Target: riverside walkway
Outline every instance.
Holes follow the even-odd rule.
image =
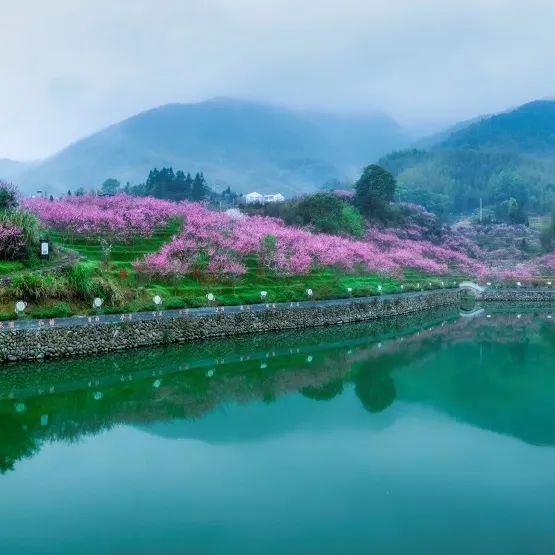
[[[437,295],[440,291],[454,291],[458,289],[469,289],[476,290],[472,285],[480,289],[480,293],[492,291],[500,291],[509,296],[517,297],[522,295],[533,294],[545,295],[550,301],[555,301],[555,288],[505,288],[500,290],[481,287],[471,282],[463,286],[464,282],[457,287],[411,292],[378,295],[366,297],[350,297],[339,299],[273,303],[266,303],[224,306],[211,306],[196,308],[170,309],[161,309],[150,311],[127,313],[90,315],[43,319],[16,319],[9,321],[0,321],[0,332],[11,330],[32,330],[52,328],[64,328],[79,327],[103,324],[115,324],[124,322],[135,321],[167,320],[177,318],[191,318],[209,316],[215,316],[223,314],[257,313],[280,310],[297,310],[371,303],[399,299],[406,299],[431,296]]]
[[[104,324],[113,324],[131,321],[141,321],[164,320],[176,318],[192,318],[204,316],[214,316],[222,314],[256,313],[280,310],[297,310],[338,306],[346,306],[360,303],[365,304],[387,300],[414,298],[432,296],[442,291],[453,291],[457,288],[446,288],[423,291],[376,295],[367,297],[351,297],[339,299],[272,303],[267,303],[221,306],[211,306],[196,308],[170,309],[116,314],[104,314],[43,319],[18,319],[0,322],[0,331],[15,330],[32,330],[57,327],[58,328],[77,327]]]

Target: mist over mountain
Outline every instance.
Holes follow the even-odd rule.
[[[544,100],[531,102],[511,110],[456,126],[449,131],[417,144],[415,148],[391,153],[380,160],[380,164],[393,173],[398,179],[400,194],[404,200],[421,204],[437,212],[461,213],[474,210],[479,206],[480,200],[496,209],[500,214],[506,207],[515,213],[545,213],[555,200],[555,101]]]
[[[0,179],[8,181],[13,181],[18,179],[21,175],[23,173],[32,166],[32,164],[4,158],[0,160]]]
[[[555,100],[538,100],[523,105],[512,110],[480,119],[454,132],[444,141],[443,146],[454,147],[490,148],[546,154],[555,152]]]
[[[97,187],[108,177],[136,184],[144,181],[152,167],[169,166],[191,172],[203,171],[212,188],[219,189],[230,186],[237,191],[281,192],[286,195],[313,190],[332,178],[355,177],[364,165],[394,149],[402,148],[410,143],[410,135],[392,120],[382,115],[361,116],[306,113],[242,100],[215,99],[195,104],[170,104],[139,114],[74,143],[19,177],[19,183],[25,191],[45,190],[54,194],[81,187],[86,189]]]

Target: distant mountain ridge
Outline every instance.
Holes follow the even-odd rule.
[[[167,166],[192,172],[203,171],[211,186],[217,189],[229,186],[238,191],[280,192],[291,195],[315,189],[329,179],[356,176],[363,166],[392,150],[409,144],[410,136],[392,120],[382,115],[369,116],[314,114],[247,101],[219,98],[195,104],[170,104],[141,113],[76,142],[19,176],[19,184],[28,192],[40,189],[56,194],[70,189],[98,187],[106,178],[113,177],[123,182],[139,183],[145,180],[151,168]]]
[[[555,100],[538,100],[523,105],[512,110],[480,119],[451,134],[442,144],[446,147],[482,147],[540,153],[555,151]]]

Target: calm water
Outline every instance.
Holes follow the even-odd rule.
[[[529,307],[510,314],[494,308],[468,319],[457,312],[420,314],[400,322],[315,330],[126,353],[95,358],[4,367],[0,378],[0,554],[13,554],[368,554],[372,553],[451,554],[553,554],[555,545],[555,311]]]

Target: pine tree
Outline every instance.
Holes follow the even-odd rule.
[[[192,186],[192,192],[191,197],[193,201],[201,201],[205,199],[208,193],[208,189],[203,173],[196,173]]]

